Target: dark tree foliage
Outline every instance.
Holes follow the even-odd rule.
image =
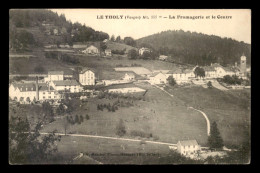
[[[106,51],[105,50],[107,47],[105,43],[104,42],[100,42],[100,48],[102,51]]]
[[[208,144],[211,149],[220,149],[224,146],[222,137],[221,136],[217,126],[217,123],[214,121],[211,126],[210,135],[208,138]]]
[[[65,113],[65,109],[63,104],[62,103],[57,107],[56,112],[59,116],[60,115],[64,113]]]
[[[10,47],[14,48],[28,45],[20,45],[20,38],[16,34],[16,28],[39,27],[40,31],[44,32],[46,28],[42,25],[45,23],[56,27],[61,31],[63,37],[64,43],[68,43],[71,47],[73,44],[73,42],[99,41],[110,38],[108,34],[104,32],[96,31],[90,27],[88,27],[79,23],[75,23],[73,24],[69,21],[67,21],[64,14],[59,15],[49,10],[42,9],[32,10],[34,9],[27,10],[29,9],[20,10],[22,9],[13,9],[9,11],[9,18],[10,28],[12,32],[10,32]],[[49,31],[53,34],[53,28]],[[43,44],[38,43],[38,47]]]
[[[124,39],[124,43],[131,46],[135,47],[136,45],[136,41],[131,37],[125,37]]]
[[[200,67],[196,67],[196,69],[194,71],[195,77],[200,77],[204,78],[205,76],[205,70],[204,69]]]
[[[169,76],[167,79],[168,83],[172,86],[174,86],[176,83],[175,78],[174,80],[173,76]]]
[[[77,114],[75,117],[75,123],[81,124],[79,123],[81,123],[79,119],[79,116]]]
[[[20,32],[12,31],[14,33],[10,34],[10,41],[9,45],[10,43],[10,48],[16,51],[26,50],[29,46],[35,46],[36,44],[36,42],[34,38],[33,34],[30,34],[32,33],[25,31],[27,30],[21,30]]]
[[[52,121],[54,119],[54,115],[53,110],[49,102],[45,101],[42,103],[42,108],[44,116],[46,116],[46,117],[51,119]]]
[[[222,82],[232,85],[237,85],[235,84],[241,85],[244,80],[242,78],[238,78],[238,76],[234,75],[233,76],[227,75],[223,77]]]
[[[212,87],[212,82],[210,80],[207,84],[208,88],[212,88],[213,86]]]
[[[148,36],[137,40],[138,48],[143,43],[151,45],[154,48],[161,54],[171,56],[172,61],[191,64],[204,66],[205,65],[209,65],[212,63],[218,62],[222,65],[231,64],[238,62],[243,52],[247,58],[247,63],[251,63],[251,45],[228,38],[222,38],[217,36],[209,35],[193,32],[184,32],[182,29],[177,31],[164,31],[160,33]]]
[[[54,132],[48,135],[41,136],[39,132],[41,128],[42,123],[38,122],[34,129],[31,129],[30,125],[27,119],[23,120],[18,117],[11,117],[9,124],[9,162],[12,164],[21,164],[44,163],[50,163],[53,161],[55,153],[57,153],[57,147],[54,142],[60,141],[60,136],[55,136]]]
[[[116,135],[120,136],[124,136],[126,133],[126,128],[122,119],[120,119],[116,127]]]
[[[128,51],[128,55],[129,59],[137,59],[138,55],[138,52],[134,49],[132,49]]]
[[[122,41],[120,36],[117,36],[115,41],[119,43]]]

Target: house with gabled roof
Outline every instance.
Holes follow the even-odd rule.
[[[197,142],[196,140],[185,140],[183,141],[178,141],[177,146],[177,152],[181,154],[182,155],[188,156],[194,154],[198,153],[200,150],[200,146]]]
[[[167,75],[166,75],[161,72],[156,72],[152,74],[151,74],[149,78],[151,79],[149,80],[151,84],[166,84],[167,82]]]
[[[89,85],[95,85],[95,72],[93,70],[86,68],[82,70],[79,74],[79,80],[80,84],[84,86]]]
[[[89,54],[99,54],[99,50],[96,46],[92,45],[90,45],[90,46],[86,48],[86,49],[82,51],[82,53]]]

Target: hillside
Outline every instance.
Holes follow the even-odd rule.
[[[139,47],[142,45],[147,45],[152,47],[160,53],[160,54],[169,55],[173,57],[175,61],[179,61],[184,63],[195,64],[199,64],[203,65],[205,64],[209,64],[213,62],[218,62],[224,65],[229,64],[233,64],[238,61],[242,54],[244,53],[247,58],[247,63],[251,64],[251,45],[228,38],[222,38],[217,36],[209,35],[193,32],[185,32],[181,30],[176,31],[166,31],[156,34],[152,35],[136,40]]]
[[[100,31],[96,31],[92,28],[78,23],[73,23],[67,20],[63,14],[59,15],[49,10],[38,9],[36,10],[31,9],[29,10],[17,10],[10,10],[9,13],[9,46],[10,50],[15,51],[24,51],[29,50],[36,47],[42,47],[47,44],[66,44],[73,45],[73,42],[102,41],[109,38],[108,34]]]

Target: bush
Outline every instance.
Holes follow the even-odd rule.
[[[130,132],[130,135],[133,136],[138,136],[144,138],[149,138],[153,136],[152,133],[146,133],[142,131],[134,130]]]
[[[81,124],[80,123],[79,116],[77,114],[75,117],[75,123]]]
[[[84,120],[83,116],[81,114],[79,118],[80,122],[83,122]]]
[[[120,119],[118,125],[116,127],[116,135],[120,136],[124,136],[126,133],[126,128],[122,119]]]

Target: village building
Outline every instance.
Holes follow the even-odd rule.
[[[224,67],[217,63],[213,63],[215,64],[211,64],[211,68],[212,67],[215,69],[216,73],[216,78],[221,78],[225,76],[226,74],[226,72],[224,68],[222,68]]]
[[[112,52],[111,49],[105,49],[105,56],[112,56]]]
[[[156,72],[151,75],[150,76],[150,80],[149,80],[151,84],[166,84],[167,80],[167,75],[166,75],[161,72]]]
[[[82,89],[79,83],[75,80],[65,80],[61,81],[51,81],[50,86],[52,86],[55,90],[60,91],[75,93],[81,92],[82,90]]]
[[[84,50],[82,52],[86,54],[98,54],[99,53],[99,49],[96,47],[92,45],[88,47]]]
[[[82,83],[80,84],[84,86],[87,85],[95,85],[95,73],[89,69],[86,69],[82,71],[79,73],[79,82]]]
[[[45,79],[45,82],[57,81],[64,80],[64,72],[62,71],[48,71],[48,75]]]
[[[139,55],[143,55],[144,52],[150,52],[152,51],[148,48],[141,47],[143,48],[139,49]]]
[[[186,140],[184,141],[178,141],[177,146],[177,152],[181,154],[182,155],[188,156],[194,154],[198,153],[200,150],[200,144],[199,146],[196,140]]]
[[[215,71],[214,67],[210,66],[203,66],[205,67],[201,67],[204,69],[205,73],[205,78],[210,79],[216,78],[217,76],[216,69]]]
[[[127,72],[129,73],[125,73],[125,76],[124,74],[123,80],[130,81],[134,80],[135,78],[135,74],[131,72]]]
[[[193,69],[181,69],[177,68],[179,69],[171,70],[170,71],[166,73],[167,79],[170,76],[172,76],[175,80],[177,84],[186,83],[188,83],[191,79],[195,78],[195,73],[194,75]]]
[[[56,100],[61,99],[62,97],[62,95],[56,91],[55,92],[54,88],[45,83],[38,83],[40,84],[34,83],[14,83],[10,85],[9,90],[9,95],[12,100],[20,101],[22,103],[29,103],[33,101]]]

